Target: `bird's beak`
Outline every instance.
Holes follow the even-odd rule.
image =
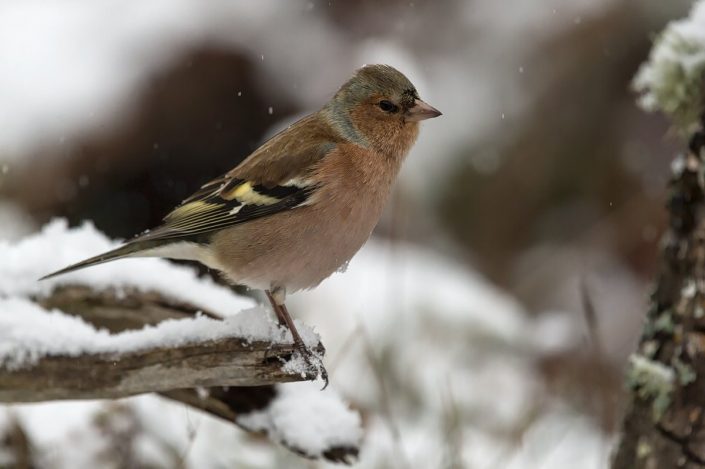
[[[423,120],[440,116],[442,113],[433,107],[423,101],[419,99],[415,99],[414,105],[406,111],[405,116],[405,120],[408,121],[415,122]]]

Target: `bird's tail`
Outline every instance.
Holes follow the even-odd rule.
[[[131,256],[145,250],[145,247],[139,242],[131,242],[112,250],[71,265],[42,277],[38,280],[43,280],[88,267],[108,262],[122,258]]]

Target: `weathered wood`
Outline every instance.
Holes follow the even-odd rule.
[[[293,345],[262,342],[248,343],[240,339],[221,339],[221,340],[139,350],[120,354],[86,354],[79,356],[48,356],[42,358],[32,367],[16,370],[0,369],[0,402],[33,402],[45,400],[119,398],[141,393],[169,391],[174,389],[219,386],[258,386],[316,378],[313,374],[284,372],[281,367],[293,355]],[[47,308],[57,308],[69,314],[77,315],[97,327],[118,332],[156,324],[166,319],[192,318],[196,313],[218,318],[214,313],[166,298],[156,292],[126,291],[118,295],[111,291],[94,291],[86,286],[76,285],[59,288],[48,297],[35,299],[38,303]]]
[[[255,342],[248,345],[236,340],[221,340],[208,343],[193,344],[169,349],[151,349],[118,356],[98,355],[75,357],[47,357],[31,368],[16,371],[0,370],[0,402],[30,402],[42,400],[112,398],[147,392],[156,392],[165,397],[199,409],[235,425],[236,417],[267,408],[278,394],[272,384],[316,378],[312,375],[304,376],[284,373],[281,368],[292,353],[292,345]],[[117,294],[112,290],[96,291],[84,285],[71,285],[58,288],[49,296],[33,299],[45,308],[55,308],[79,317],[98,328],[104,328],[113,333],[138,329],[169,319],[182,319],[204,314],[212,318],[220,318],[215,313],[150,292],[127,290]],[[357,458],[359,447],[332,446],[323,452],[323,459],[333,462],[349,463]],[[304,457],[312,457],[285,442],[279,442]],[[324,353],[323,346],[319,343],[318,352]]]
[[[164,392],[160,395],[171,399],[182,402],[233,423],[237,416],[260,410],[265,409],[276,396],[275,386],[267,385],[265,386],[239,387],[214,387],[199,391],[192,389],[178,389]]]
[[[254,386],[311,379],[316,376],[303,376],[299,373],[287,373],[282,370],[283,363],[290,358],[293,352],[293,346],[263,342],[244,343],[238,339],[227,339],[168,348],[155,348],[120,354],[104,354],[82,355],[77,357],[55,356],[44,357],[35,365],[29,368],[11,371],[0,369],[0,402],[30,402],[61,399],[95,399],[124,397],[141,393],[166,391],[175,389],[217,386]]]
[[[96,291],[84,285],[71,285],[57,288],[52,294],[46,297],[36,298],[36,302],[46,309],[58,309],[68,314],[79,316],[99,329],[106,329],[113,333],[142,328],[146,325],[155,325],[164,320],[171,319],[189,318],[199,313],[212,318],[221,318],[216,313],[168,298],[156,292],[146,292],[128,288],[119,295],[111,290]]]

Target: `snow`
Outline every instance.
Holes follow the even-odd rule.
[[[528,467],[545,468],[563,468],[570,467],[603,468],[608,467],[610,440],[599,432],[594,423],[584,416],[573,414],[567,409],[556,409],[541,416],[524,437],[521,445],[505,467],[509,469],[523,469]]]
[[[0,64],[0,159],[18,167],[41,145],[68,145],[82,133],[95,133],[127,118],[142,85],[191,46],[206,43],[246,52],[266,76],[259,81],[274,104],[282,93],[308,111],[319,106],[362,63],[383,62],[397,66],[415,82],[423,98],[443,111],[447,118],[427,121],[402,173],[402,185],[425,199],[441,186],[436,182],[468,152],[456,151],[502,127],[523,113],[537,92],[527,93],[535,68],[528,60],[558,28],[571,28],[611,1],[552,0],[539,8],[527,2],[510,2],[513,15],[507,15],[507,5],[500,2],[461,2],[452,35],[441,27],[436,35],[417,33],[445,23],[444,9],[413,7],[390,23],[393,33],[352,41],[331,18],[293,2],[210,0],[156,0],[127,7],[117,0],[88,2],[27,0],[0,3],[0,56],[8,58]],[[587,469],[606,467],[609,441],[593,421],[549,395],[536,370],[538,357],[558,353],[578,339],[574,326],[552,315],[533,318],[514,300],[461,263],[411,245],[392,246],[373,240],[353,261],[345,274],[336,274],[316,290],[291,296],[290,310],[317,327],[326,346],[330,386],[364,414],[365,435],[359,467],[446,467],[456,439],[462,467],[562,468]],[[37,235],[16,244],[0,242],[0,298],[26,309],[27,297],[45,295],[58,285],[87,282],[99,288],[156,290],[226,316],[251,308],[254,303],[195,275],[191,269],[152,259],[131,259],[108,264],[39,283],[34,280],[48,272],[115,246],[88,225],[70,230],[56,221]],[[325,467],[326,463],[312,463],[196,411],[151,395],[120,401],[136,418],[134,449],[137,461],[157,467],[174,467],[168,447],[187,468],[246,467]],[[35,445],[48,456],[46,467],[99,467],[110,442],[93,424],[110,407],[104,403],[78,402],[12,406]],[[291,422],[324,424],[322,415],[304,416],[291,403],[284,409],[262,411],[254,423],[274,437],[322,448],[306,426],[301,431]],[[343,404],[313,402],[314,392],[292,390],[290,397],[301,392],[306,407],[338,408],[353,441],[355,415]],[[507,438],[536,413],[541,413],[517,442]],[[45,320],[69,325],[59,312],[33,311]],[[280,38],[296,38],[291,44],[298,50],[316,50],[317,54],[293,54]],[[489,158],[476,163],[490,172],[502,162]],[[99,332],[86,331],[87,341],[104,341]],[[457,435],[447,428],[452,415],[459,423]],[[282,399],[289,396],[287,384],[279,387]],[[77,331],[86,325],[71,323]]]
[[[365,438],[359,468],[386,467],[392,454],[399,467],[448,467],[451,441],[458,439],[461,467],[505,467],[497,462],[506,460],[509,468],[562,468],[573,454],[576,468],[595,469],[606,465],[610,440],[588,419],[550,397],[536,375],[536,361],[543,353],[558,353],[573,346],[580,337],[573,323],[553,313],[531,320],[517,302],[460,263],[413,245],[372,240],[357,254],[344,274],[336,274],[308,294],[291,296],[291,310],[303,314],[307,321],[316,324],[326,346],[331,384],[366,415]],[[537,414],[541,416],[527,429],[521,442],[507,441],[499,435],[510,434]],[[449,434],[448,419],[461,421],[458,435]]]
[[[702,87],[702,79],[705,72],[705,1],[701,0],[694,4],[689,17],[671,22],[658,37],[650,53],[648,61],[642,65],[634,80],[634,88],[641,93],[639,104],[648,111],[659,110],[670,116],[681,129],[687,131],[696,123],[703,111],[703,101],[705,97]]]
[[[316,457],[332,446],[355,446],[362,440],[359,469],[387,466],[391,458],[418,467],[441,467],[454,458],[466,466],[491,469],[499,460],[514,468],[560,468],[574,454],[576,469],[601,467],[607,459],[610,442],[589,418],[549,396],[536,371],[536,360],[544,353],[558,353],[576,341],[576,331],[553,315],[531,320],[517,302],[460,263],[412,245],[371,240],[354,259],[345,273],[337,273],[313,291],[290,296],[290,310],[318,327],[327,349],[326,364],[332,382],[322,393],[319,383],[277,385],[277,397],[268,408],[237,418],[241,426],[266,433],[272,441],[283,442]],[[122,351],[162,344],[236,336],[285,339],[260,308],[211,281],[198,278],[192,269],[151,258],[120,261],[62,277],[42,286],[35,279],[58,267],[115,246],[89,224],[69,229],[63,221],[53,221],[38,233],[15,243],[1,242],[0,251],[0,361],[7,366],[30,363],[42,354]],[[41,455],[55,467],[92,467],[115,443],[109,433],[94,428],[99,415],[108,415],[113,434],[130,423],[134,436],[129,443],[134,459],[155,467],[173,467],[174,453],[189,467],[325,467],[325,463],[309,463],[290,452],[251,438],[231,425],[180,405],[149,395],[107,404],[88,402],[17,405],[11,407]],[[57,285],[85,282],[98,288],[154,289],[226,315],[225,325],[205,316],[163,323],[143,330],[111,335],[58,311],[47,311],[29,301],[29,297],[47,295]],[[505,438],[529,421],[521,442]],[[458,430],[450,430],[451,421],[457,421]],[[8,412],[0,410],[0,421]]]
[[[48,467],[77,469],[94,467],[100,454],[110,443],[106,430],[97,431],[95,424],[98,415],[109,415],[109,426],[113,431],[134,432],[131,451],[144,466],[148,460],[153,464],[148,467],[175,467],[169,464],[169,448],[187,463],[186,467],[200,468],[234,467],[278,467],[274,459],[288,453],[248,439],[247,435],[233,425],[191,409],[181,404],[150,395],[144,395],[111,403],[91,402],[68,402],[16,405],[12,409],[41,452],[50,460],[55,461]],[[313,383],[298,383],[277,386],[277,395],[267,409],[239,418],[238,424],[268,431],[274,441],[288,441],[315,457],[332,445],[357,445],[362,435],[359,415],[347,408],[333,390],[322,391]],[[0,411],[0,420],[8,413]]]
[[[65,221],[55,220],[47,225],[41,232],[15,243],[0,240],[0,365],[13,369],[32,365],[41,357],[49,355],[76,356],[85,353],[111,353],[130,352],[155,347],[169,347],[192,343],[230,338],[241,338],[249,342],[259,340],[283,343],[291,341],[291,333],[277,326],[263,307],[254,307],[253,301],[242,297],[206,278],[198,278],[193,268],[177,266],[160,259],[138,259],[111,263],[42,282],[37,280],[41,275],[67,264],[111,248],[115,245],[88,223],[70,230]],[[96,329],[79,318],[56,310],[48,311],[28,299],[48,295],[55,287],[65,284],[89,285],[97,289],[115,289],[119,292],[129,288],[157,292],[207,309],[223,316],[224,321],[202,316],[193,318],[164,321],[157,325],[118,334]],[[307,326],[297,323],[302,338],[311,347],[319,342],[318,336]]]
[[[229,290],[206,278],[198,279],[193,268],[175,265],[162,259],[126,259],[81,270],[44,281],[37,281],[40,277],[73,263],[116,247],[119,243],[113,242],[96,230],[92,224],[86,223],[79,227],[70,229],[65,220],[56,219],[45,226],[40,233],[25,238],[16,243],[0,240],[0,296],[46,296],[58,286],[70,284],[90,285],[98,289],[114,288],[120,291],[126,288],[133,288],[143,291],[157,291],[175,299],[224,315],[232,314],[255,305],[253,300],[233,293]]]
[[[95,276],[85,273],[70,275],[44,286],[36,285],[38,275],[61,265],[112,247],[113,243],[88,224],[70,230],[62,220],[49,223],[41,232],[16,243],[3,242],[0,249],[0,366],[12,369],[29,366],[45,355],[75,356],[86,353],[126,353],[153,347],[165,347],[229,338],[278,342],[291,341],[291,333],[277,326],[262,307],[252,307],[252,301],[237,297],[232,291],[209,280],[197,277],[194,270],[153,259],[138,260],[136,265],[127,266],[116,263]],[[96,423],[96,415],[106,413],[106,407],[94,402],[12,406],[43,456],[54,467],[93,467],[100,455],[110,451],[109,433],[132,434],[131,425],[150,428],[131,443],[134,456],[148,466],[171,467],[167,464],[172,446],[189,446],[193,434],[184,441],[177,404],[166,405],[167,416],[155,414],[156,404],[138,404],[109,418],[110,432],[101,431],[97,437],[88,429]],[[240,424],[248,428],[269,433],[273,441],[285,442],[312,456],[318,456],[333,446],[357,446],[362,436],[360,416],[349,408],[332,389],[320,392],[320,383],[279,386],[278,395],[267,409],[241,417]],[[200,315],[193,318],[163,321],[157,325],[115,334],[96,329],[81,319],[55,310],[48,311],[31,301],[30,297],[47,295],[57,285],[78,283],[100,288],[155,290],[197,304],[205,305],[215,312],[228,311],[223,321]],[[311,329],[298,322],[298,329],[309,346],[317,345],[319,338]],[[212,467],[214,459],[209,451],[201,455],[209,461],[192,467]],[[164,426],[165,417],[174,420],[174,426]],[[37,423],[48,417],[52,419],[53,425]],[[6,421],[7,411],[0,413],[0,421]],[[74,442],[68,446],[59,443],[64,439]],[[234,314],[233,307],[246,307]]]
[[[278,394],[274,401],[264,410],[247,414],[237,419],[237,423],[250,430],[267,432],[274,441],[286,442],[294,448],[305,448],[308,455],[321,456],[325,450],[335,447],[358,447],[362,438],[361,420],[358,413],[349,409],[331,389],[322,393],[317,383],[303,382],[277,386]],[[331,419],[332,414],[337,417]]]
[[[188,344],[232,338],[242,339],[248,342],[257,341],[268,341],[276,343],[290,342],[290,335],[273,322],[262,308],[253,308],[228,317],[221,321],[205,316],[174,320],[165,320],[155,326],[148,326],[142,329],[111,334],[106,330],[98,330],[78,317],[65,314],[57,310],[48,311],[24,298],[0,298],[0,366],[10,369],[29,367],[45,356],[78,356],[84,354],[125,353],[159,347],[178,347]]]
[[[62,402],[13,406],[12,411],[32,439],[35,452],[41,455],[44,463],[37,466],[55,469],[89,469],[97,467],[125,467],[116,464],[111,466],[108,451],[118,449],[123,457],[131,457],[138,467],[172,468],[177,467],[205,469],[229,467],[267,468],[276,467],[309,468],[309,463],[283,449],[274,447],[260,439],[253,438],[234,425],[193,410],[187,406],[152,395],[144,395],[111,403],[103,402]],[[323,416],[307,413],[305,409],[318,412],[329,409],[308,405],[311,401],[302,403],[300,428],[307,429],[306,421],[319,421]],[[360,428],[351,429],[343,419],[341,428],[350,428],[351,434],[346,438],[339,429],[333,430],[343,437],[340,441],[355,441],[355,436],[360,434]],[[317,388],[309,394],[319,393],[324,401],[336,399],[331,391],[320,392]],[[114,434],[122,431],[122,446],[115,448]],[[287,404],[297,407],[297,401],[292,399]],[[9,412],[0,410],[0,420]],[[273,405],[280,405],[279,397],[274,399]],[[344,412],[350,413],[341,403],[339,407]],[[290,465],[285,458],[293,458]],[[335,415],[328,414],[329,418],[334,419]]]
[[[321,332],[329,358],[340,362],[328,372],[335,374],[334,381],[359,403],[378,409],[382,398],[379,380],[370,378],[371,368],[368,354],[383,354],[393,369],[387,370],[392,381],[398,380],[400,388],[428,397],[428,404],[436,408],[443,402],[442,394],[447,383],[457,388],[457,395],[472,402],[475,407],[483,407],[505,389],[494,387],[499,381],[507,384],[504,408],[509,413],[530,399],[528,388],[532,380],[527,372],[523,372],[524,364],[513,359],[512,354],[500,351],[508,344],[511,351],[530,348],[530,336],[524,333],[530,326],[517,302],[494,288],[476,274],[457,264],[414,246],[369,242],[352,261],[344,274],[336,274],[310,293],[291,296],[291,310],[300,312],[307,322],[315,323]],[[517,388],[508,382],[519,378],[526,389],[519,393],[511,392]],[[339,348],[350,340],[355,341],[346,351]],[[498,352],[488,354],[485,349],[489,346]],[[493,418],[502,418],[503,411],[498,411]]]

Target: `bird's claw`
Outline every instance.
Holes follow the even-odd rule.
[[[320,377],[325,382],[321,390],[326,389],[329,383],[328,373],[321,358],[314,352],[307,347],[302,345],[303,346],[296,346],[297,350],[306,364],[307,372],[315,373],[316,378]]]

